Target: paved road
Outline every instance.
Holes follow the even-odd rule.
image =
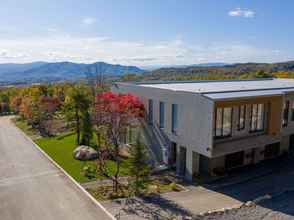
[[[7,220],[65,220],[106,220],[111,219],[108,215],[83,192],[65,175],[58,169],[10,122],[9,117],[0,117],[0,220]]]

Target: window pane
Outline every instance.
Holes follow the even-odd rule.
[[[222,134],[222,110],[224,109],[220,108],[217,108],[216,113],[216,117],[215,121],[216,119],[215,128],[215,135],[217,136],[221,136]]]
[[[255,131],[257,127],[257,120],[258,110],[258,106],[257,104],[253,104],[251,107],[251,131]]]
[[[258,109],[257,124],[257,130],[263,130],[264,126],[264,104],[258,104]]]
[[[223,136],[226,136],[231,135],[231,128],[232,112],[232,108],[224,108],[223,117]]]
[[[150,99],[148,103],[149,112],[148,117],[149,123],[152,123],[153,119],[153,100]]]
[[[160,110],[159,114],[160,112],[159,117],[159,122],[160,128],[163,128],[164,126],[164,103],[162,102],[160,102]]]
[[[177,128],[177,122],[178,124],[177,119],[178,121],[177,116],[177,106],[176,104],[172,104],[172,132],[175,132]]]
[[[243,105],[239,107],[239,122],[238,126],[239,130],[244,129],[245,127],[245,105]]]
[[[287,126],[288,122],[289,107],[289,101],[287,101],[284,103],[283,118],[283,122],[282,123],[284,127]]]

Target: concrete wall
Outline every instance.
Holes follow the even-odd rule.
[[[173,91],[155,88],[145,87],[132,84],[119,83],[112,87],[112,92],[123,93],[129,93],[139,97],[145,105],[147,111],[148,109],[148,99],[153,99],[153,122],[159,124],[159,102],[161,101],[165,103],[165,118],[163,130],[170,140],[178,144],[176,146],[183,146],[187,148],[187,152],[193,151],[207,156],[211,156],[211,151],[213,143],[213,117],[214,105],[213,101],[206,98],[196,93],[190,93],[177,91]],[[171,104],[178,104],[178,127],[175,134],[171,130]]]

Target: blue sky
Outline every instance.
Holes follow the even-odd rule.
[[[176,65],[212,62],[274,62],[294,59],[294,29],[292,28],[294,19],[294,2],[290,0],[277,1],[273,0],[243,0],[224,0],[220,1],[204,0],[85,0],[28,0],[24,1],[10,0],[2,0],[0,10],[0,63],[14,62],[49,61],[60,61],[89,62],[101,61],[142,66],[155,65]]]

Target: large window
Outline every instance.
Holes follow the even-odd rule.
[[[283,119],[282,123],[283,127],[286,127],[288,124],[289,107],[289,101],[287,101],[284,103],[283,110]]]
[[[164,128],[164,110],[165,112],[164,107],[164,102],[160,102],[159,105],[159,126],[160,128]]]
[[[172,126],[171,128],[173,133],[175,133],[178,125],[178,115],[177,111],[178,113],[178,108],[177,104],[172,104],[172,115],[171,113],[172,117]]]
[[[246,107],[245,105],[241,105],[240,107],[239,105],[238,114],[238,130],[242,130],[245,129],[245,119],[246,111]]]
[[[228,108],[217,108],[215,114],[215,137],[218,138],[226,137],[231,136],[232,132],[232,108],[230,107],[226,107]]]
[[[250,130],[251,132],[262,131],[264,128],[264,104],[252,104],[251,107],[251,123]]]
[[[148,114],[148,120],[151,125],[153,122],[153,100],[151,99],[149,99],[148,102],[149,113]]]

